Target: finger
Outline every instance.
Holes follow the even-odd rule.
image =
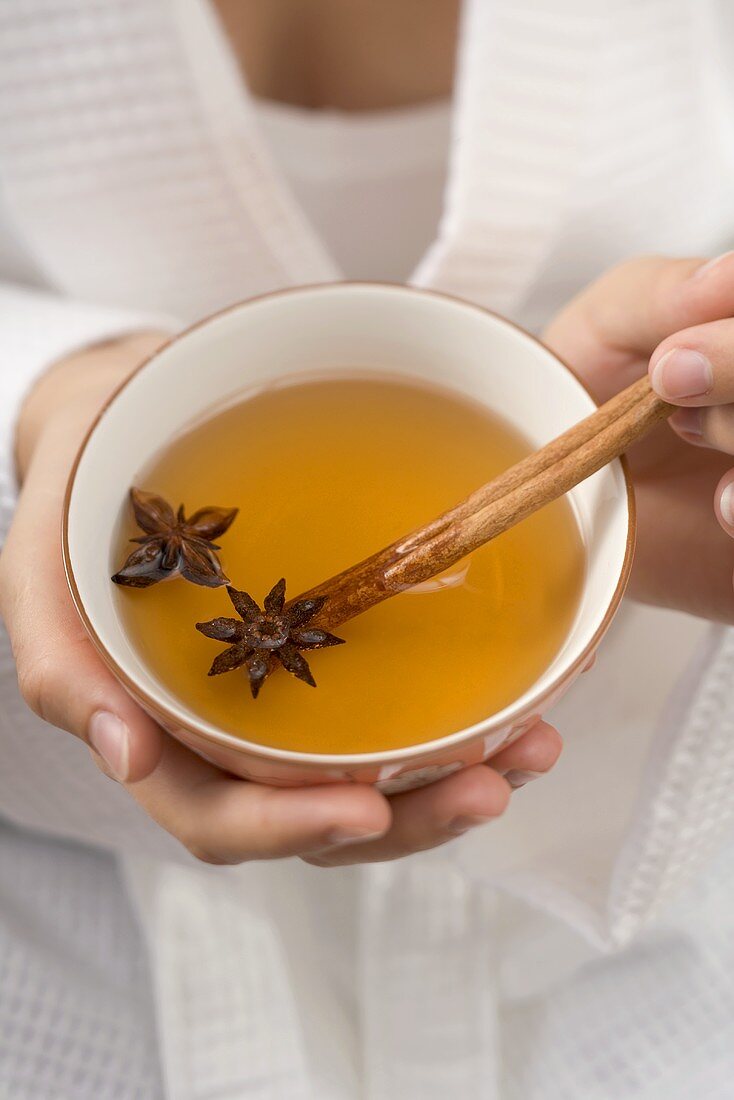
[[[726,319],[682,330],[664,340],[655,350],[651,358],[649,368],[651,384],[658,394],[668,401],[694,407],[724,404],[734,400],[734,320]]]
[[[162,734],[158,726],[141,710],[103,664],[94,649],[75,610],[67,586],[58,547],[60,520],[60,496],[64,484],[49,485],[41,478],[40,467],[31,471],[0,561],[0,591],[3,615],[13,648],[21,691],[28,705],[46,721],[77,736],[94,748],[106,771],[119,780],[142,778],[155,767],[162,749]]]
[[[163,752],[157,768],[142,781],[128,785],[129,792],[150,816],[188,848],[196,857],[206,862],[233,864],[249,860],[287,857],[383,835],[390,827],[392,819],[390,804],[374,787],[358,784],[335,784],[293,789],[270,787],[235,778],[207,763],[170,737],[165,739]]]
[[[699,258],[673,260],[662,257],[641,257],[619,265],[603,275],[580,294],[556,317],[544,335],[545,342],[564,359],[584,369],[584,376],[599,400],[604,400],[635,379],[640,374],[640,359],[646,359],[657,345],[673,332],[728,317],[734,313],[734,253],[728,253],[712,263]]]
[[[727,454],[734,454],[734,405],[723,405],[712,408],[680,408],[669,419],[670,426],[684,441],[695,446],[708,448]]]
[[[714,496],[714,509],[717,520],[727,534],[734,538],[734,470],[730,470],[722,477],[717,486]]]
[[[333,853],[319,853],[311,862],[327,865],[397,858],[408,851],[419,850],[441,844],[474,826],[499,815],[505,807],[507,791],[490,782],[488,790],[464,787],[462,779],[466,771],[427,788],[392,799],[395,818],[393,830],[377,845],[355,845],[351,849]],[[509,786],[515,789],[550,770],[556,762],[562,749],[562,739],[556,729],[543,721],[539,721],[519,739],[491,759],[490,768],[504,777]],[[474,799],[488,797],[488,812],[476,813],[464,807],[463,811],[451,804],[449,813],[443,800],[435,804],[433,794],[438,788],[442,800],[446,789],[450,798]],[[418,834],[408,837],[408,827],[403,828],[400,814],[424,813],[426,806],[432,811],[432,817],[417,818]],[[416,848],[405,848],[412,842],[416,844]]]
[[[390,860],[440,845],[476,826],[490,821],[501,815],[507,807],[510,795],[510,786],[496,771],[481,764],[463,770],[424,788],[396,796],[391,801],[393,819],[391,829],[379,840],[327,849],[306,858],[308,862],[325,867],[357,862],[374,862]]]
[[[74,608],[70,607],[59,616],[51,617],[47,608],[33,620],[44,627],[44,632],[35,639],[27,639],[24,629],[15,632],[9,623],[20,689],[26,704],[43,720],[85,741],[94,750],[96,762],[112,777],[120,781],[139,779],[150,773],[160,757],[163,735],[157,724],[138,706],[106,668],[86,636],[80,636],[81,624],[75,621]]]
[[[526,734],[491,758],[488,765],[505,777],[511,788],[516,789],[530,781],[550,771],[557,761],[561,753],[563,745],[560,734],[554,727],[543,721],[539,721]]]

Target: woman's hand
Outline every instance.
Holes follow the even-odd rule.
[[[439,844],[504,812],[512,788],[531,774],[548,771],[560,753],[560,737],[542,721],[493,760],[493,767],[478,764],[427,788],[387,799],[373,788],[359,785],[326,785],[309,789],[283,790],[246,782],[222,772],[167,735],[136,705],[98,657],[74,609],[64,577],[59,538],[63,494],[71,464],[88,427],[107,397],[164,338],[154,335],[139,335],[85,351],[62,362],[40,381],[25,404],[18,430],[18,464],[24,484],[13,526],[0,560],[0,605],[13,646],[22,693],[30,707],[45,720],[87,742],[100,769],[124,786],[143,809],[201,860],[214,863],[236,863],[252,859],[300,855],[321,866],[391,859]]]
[[[734,272],[734,252],[712,262],[644,257],[613,268],[573,300],[547,328],[544,341],[578,372],[601,402],[649,370],[652,386],[664,398],[682,408],[630,451],[629,458],[638,504],[638,545],[630,593],[646,602],[679,609],[713,620],[734,622],[734,545],[734,474],[729,456],[734,452]]]

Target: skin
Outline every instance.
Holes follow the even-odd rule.
[[[685,430],[684,414],[678,413],[629,452],[638,505],[638,543],[630,593],[641,601],[682,610],[713,621],[734,622],[733,556],[731,542],[734,528],[723,520],[720,507],[722,490],[734,480],[730,456],[734,451],[734,307],[734,254],[728,254],[709,267],[700,259],[669,260],[661,257],[643,257],[613,269],[579,295],[556,318],[545,334],[547,344],[582,374],[598,400],[604,400],[649,370],[652,383],[664,398],[685,408],[701,408],[701,437]],[[675,398],[659,388],[661,380],[655,368],[665,354],[676,349],[695,350],[709,357],[714,382],[709,392],[695,398]]]
[[[455,48],[460,0],[328,0],[214,0],[220,20],[252,93],[256,96],[309,108],[334,108],[347,111],[374,110],[399,107],[449,96],[452,88]]]

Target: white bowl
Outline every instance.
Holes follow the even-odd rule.
[[[193,326],[157,352],[115,395],[87,436],[70,477],[64,511],[63,548],[68,580],[77,609],[102,657],[139,703],[174,735],[202,755],[238,775],[284,786],[329,781],[365,781],[389,791],[417,786],[457,768],[483,760],[527,728],[566,691],[596,649],[622,597],[631,566],[634,540],[634,503],[624,464],[617,460],[574,489],[570,495],[586,549],[586,575],[576,619],[561,650],[533,686],[509,706],[473,726],[434,741],[397,750],[337,756],[293,752],[252,743],[222,731],[194,713],[156,678],[130,643],[116,610],[112,583],[114,538],[131,483],[164,444],[203,412],[245,390],[303,372],[392,372],[439,384],[482,403],[514,424],[535,447],[543,444],[595,410],[594,401],[570,370],[540,343],[513,324],[474,305],[436,293],[385,284],[339,283],[282,291],[236,305]],[[100,554],[100,530],[108,542]]]

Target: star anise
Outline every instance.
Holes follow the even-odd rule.
[[[298,600],[285,608],[286,581],[281,578],[266,597],[262,609],[249,594],[227,586],[227,592],[240,619],[221,617],[196,625],[196,629],[209,638],[233,643],[215,658],[208,675],[213,676],[244,667],[248,676],[252,695],[256,699],[264,681],[275,666],[274,657],[290,674],[312,686],[316,686],[308,664],[300,650],[314,650],[342,644],[344,640],[324,630],[306,626],[325,604],[325,597]]]
[[[217,587],[228,583],[216,553],[221,548],[211,540],[227,532],[239,509],[205,507],[195,512],[190,518],[186,518],[182,504],[174,515],[173,507],[158,495],[131,488],[130,497],[137,524],[145,532],[144,536],[129,540],[140,545],[128,557],[120,571],[110,578],[117,584],[142,589],[177,574],[193,583],[209,587]]]

